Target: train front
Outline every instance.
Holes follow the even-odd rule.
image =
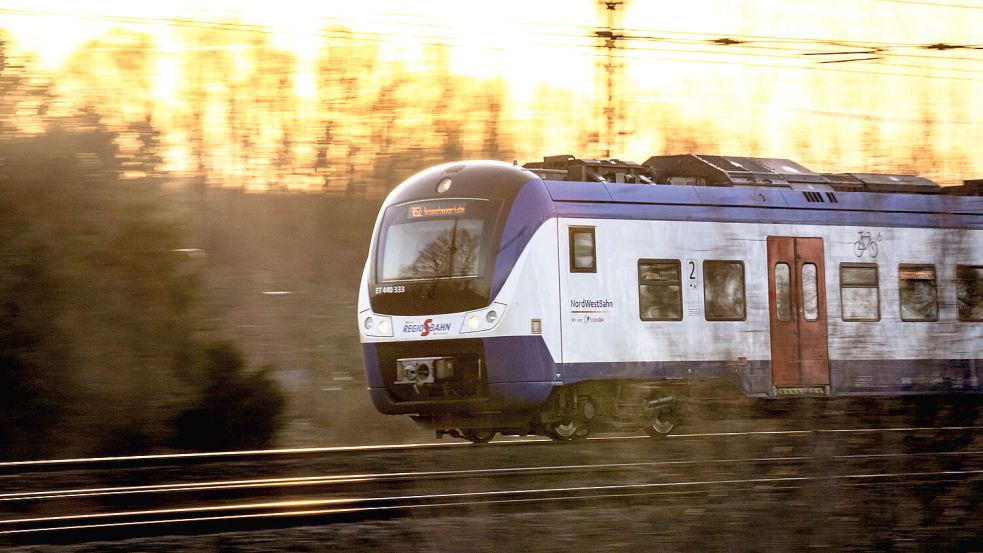
[[[522,432],[531,416],[547,398],[557,379],[556,370],[544,341],[543,318],[558,311],[550,297],[524,280],[533,242],[555,252],[555,227],[549,244],[553,207],[542,181],[527,170],[500,162],[479,161],[443,165],[426,170],[402,182],[386,199],[377,220],[359,291],[358,320],[370,397],[381,413],[411,415],[423,426],[453,433],[473,434],[481,429]]]

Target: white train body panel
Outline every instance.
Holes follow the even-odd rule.
[[[596,274],[563,272],[560,284],[564,343],[562,363],[588,362],[758,360],[770,360],[767,236],[822,237],[824,245],[830,359],[922,359],[947,358],[954,354],[978,355],[983,347],[983,326],[956,321],[954,265],[983,265],[983,231],[911,228],[872,228],[673,221],[627,221],[596,219],[561,219],[560,237],[570,225],[596,227],[598,268]],[[677,259],[683,262],[683,321],[640,321],[636,267],[638,259]],[[744,260],[747,312],[747,321],[707,321],[703,315],[702,262],[706,260]],[[844,322],[840,316],[839,263],[877,263],[880,273],[880,322]],[[900,318],[898,268],[900,264],[936,264],[940,320],[935,322],[902,322]],[[862,231],[881,236],[877,258],[855,256],[854,245]],[[609,300],[615,305],[591,316],[570,302],[584,299]],[[569,267],[569,249],[558,247],[561,267]],[[952,244],[944,255],[938,244]],[[688,262],[696,262],[692,280]]]

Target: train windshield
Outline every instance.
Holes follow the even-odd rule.
[[[377,276],[379,282],[474,278],[483,274],[486,253],[485,249],[489,247],[487,237],[497,215],[497,202],[471,199],[412,202],[388,208],[384,220],[377,260]]]

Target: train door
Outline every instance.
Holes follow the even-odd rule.
[[[828,343],[824,270],[823,243],[821,238],[805,238],[770,236],[767,240],[768,255],[770,331],[772,364],[772,385],[776,393],[829,393]]]

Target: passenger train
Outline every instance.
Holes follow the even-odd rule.
[[[555,156],[523,166],[491,161],[451,163],[424,170],[396,187],[384,202],[376,223],[359,290],[357,315],[370,399],[381,413],[409,415],[424,428],[480,443],[497,434],[541,434],[557,440],[579,439],[597,430],[640,430],[657,437],[672,431],[677,421],[676,398],[691,386],[711,382],[728,382],[745,395],[769,398],[983,392],[983,180],[945,188],[920,177],[872,174],[819,174],[789,160],[701,155],[655,156],[643,163]]]

